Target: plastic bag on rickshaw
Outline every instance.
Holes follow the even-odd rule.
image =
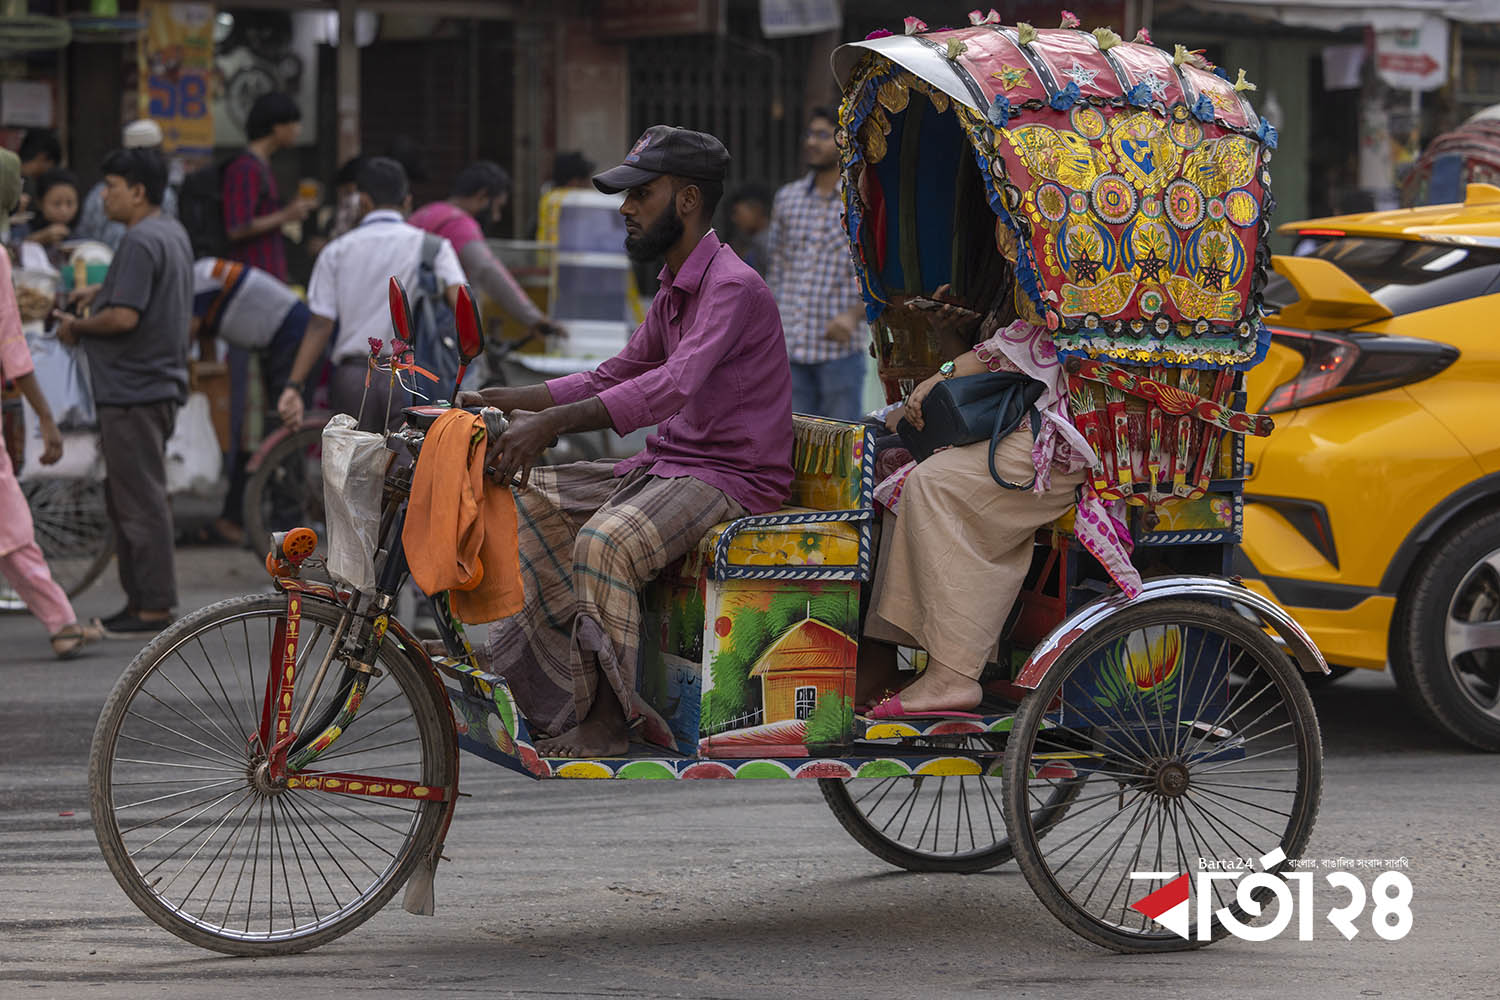
[[[327,569],[333,579],[358,591],[371,592],[375,589],[374,555],[377,549],[384,473],[389,456],[383,435],[357,430],[357,421],[346,413],[331,418],[322,433],[322,471],[328,535]]]

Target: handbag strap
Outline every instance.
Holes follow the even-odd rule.
[[[1024,484],[1017,484],[1009,482],[998,473],[995,463],[995,451],[1000,441],[1018,428],[1022,420],[1029,414],[1034,439],[1039,436],[1041,427],[1040,416],[1035,406],[1031,404],[1023,415],[1019,416],[1007,426],[1002,426],[1003,409],[997,413],[991,438],[988,459],[990,475],[997,484],[1004,488],[1012,490],[1030,490],[1035,486],[1036,476],[1034,470],[1032,477]]]

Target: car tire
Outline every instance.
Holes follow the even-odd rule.
[[[1500,509],[1466,519],[1439,539],[1429,551],[1419,574],[1408,584],[1394,622],[1390,652],[1392,671],[1399,687],[1420,713],[1444,732],[1477,749],[1500,752]]]

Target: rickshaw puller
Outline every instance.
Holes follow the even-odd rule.
[[[743,515],[776,510],[789,496],[792,476],[791,376],[779,314],[765,283],[710,228],[710,218],[722,192],[729,154],[713,135],[655,125],[644,133],[621,164],[593,178],[603,193],[625,192],[626,250],[635,260],[666,258],[661,291],[623,351],[595,369],[532,386],[499,388],[460,394],[459,405],[493,405],[510,412],[511,426],[490,446],[486,461],[492,483],[509,484],[515,475],[526,608],[490,627],[489,668],[507,678],[529,721],[555,736],[536,745],[547,756],[608,756],[627,750],[640,642],[640,587],[697,545],[714,524]],[[541,453],[559,434],[610,428],[621,434],[656,424],[643,452],[625,461],[597,461],[532,470]]]

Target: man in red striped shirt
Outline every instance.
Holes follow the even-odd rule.
[[[282,228],[286,223],[304,220],[316,203],[299,199],[283,205],[269,161],[276,152],[294,146],[300,133],[300,111],[289,95],[272,91],[255,100],[248,117],[246,128],[249,141],[245,151],[225,166],[223,186],[223,219],[230,246],[228,256],[232,259],[257,267],[284,282],[289,280]]]

